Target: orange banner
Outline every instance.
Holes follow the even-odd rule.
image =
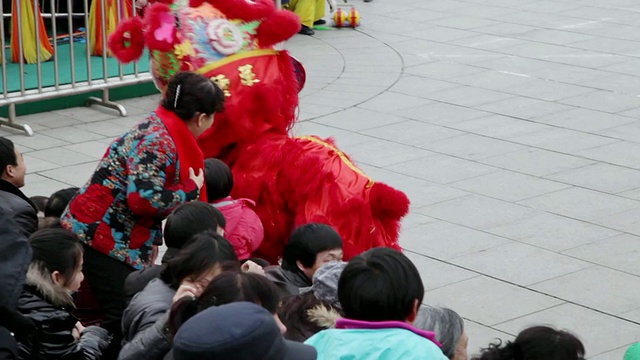
[[[12,0],[12,27],[10,47],[13,62],[19,62],[21,57],[29,64],[37,63],[38,59],[38,45],[40,48],[40,61],[48,61],[53,55],[54,51],[49,39],[39,8],[32,0]],[[20,1],[21,13],[20,11],[21,28],[19,28],[17,19],[18,14],[16,1]],[[20,54],[19,37],[22,34],[22,54]],[[37,43],[36,26],[39,28],[39,43]]]
[[[104,42],[105,38],[108,39],[109,35],[114,32],[119,23],[118,16],[118,6],[117,1],[120,1],[120,21],[132,16],[133,12],[133,5],[131,0],[93,0],[91,3],[89,18],[88,34],[91,54],[97,56],[102,56],[106,46]],[[103,19],[103,1],[105,1],[104,6],[105,12],[106,30],[104,28]],[[107,31],[106,32],[106,37],[103,37],[103,31]]]

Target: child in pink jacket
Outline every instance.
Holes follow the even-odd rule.
[[[260,219],[251,207],[256,205],[251,199],[233,199],[230,195],[234,184],[233,175],[229,167],[223,162],[214,158],[205,159],[205,179],[207,190],[208,202],[219,209],[225,217],[226,223],[224,236],[232,244],[239,259],[244,260],[250,258],[252,253],[257,249],[263,240],[264,236],[264,230]]]

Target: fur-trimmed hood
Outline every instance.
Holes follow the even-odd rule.
[[[339,313],[332,307],[328,307],[321,304],[307,310],[306,314],[310,321],[325,329],[335,328],[337,320],[341,317]]]
[[[70,293],[53,282],[49,273],[42,262],[34,261],[30,264],[26,277],[26,283],[18,302],[17,310],[35,325],[36,331],[33,335],[17,338],[21,359],[100,359],[110,342],[110,336],[107,330],[94,326],[88,326],[83,330],[79,341],[73,335],[73,331],[78,323],[79,319],[69,312],[69,307],[73,306],[73,301]]]
[[[73,299],[70,293],[67,289],[61,287],[54,283],[44,264],[38,261],[33,261],[29,266],[26,277],[25,284],[32,287],[48,302],[56,306],[63,307],[75,307]]]
[[[324,301],[317,299],[311,291],[306,293],[289,297],[284,299],[278,308],[277,313],[280,319],[287,328],[285,335],[285,339],[301,342],[303,342],[310,337],[323,330],[335,328],[337,319],[340,317],[340,312],[328,303]]]

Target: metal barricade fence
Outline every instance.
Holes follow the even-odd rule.
[[[90,24],[90,0],[83,0],[84,11],[73,13],[73,0],[66,0],[66,12],[62,13],[56,12],[57,6],[65,0],[13,0],[11,13],[5,13],[4,4],[0,1],[0,40],[3,46],[0,54],[2,59],[2,92],[0,96],[0,107],[8,107],[8,118],[0,118],[0,126],[6,126],[22,130],[29,135],[33,135],[32,129],[26,124],[21,124],[16,121],[16,105],[36,101],[97,91],[102,91],[101,98],[89,97],[86,102],[86,106],[98,105],[117,110],[121,116],[126,116],[126,109],[122,105],[109,100],[109,90],[113,88],[152,82],[151,73],[140,69],[140,62],[148,62],[149,58],[144,56],[140,61],[127,66],[129,70],[125,73],[123,65],[114,58],[109,58],[107,48],[108,29],[109,13],[113,16],[113,8],[109,9],[115,2],[117,22],[123,18],[123,6],[131,4],[131,16],[137,16],[135,0],[91,0],[99,2],[97,11],[102,25],[99,30],[100,34],[90,34],[94,24]],[[35,74],[32,65],[26,64],[25,57],[26,46],[35,41],[36,48]],[[62,36],[69,44],[68,49],[59,43],[58,26],[58,19],[66,19],[67,34]],[[102,55],[92,57],[91,48],[94,36],[102,41]],[[43,52],[50,53],[40,46],[50,39],[53,52],[50,58],[43,60]],[[85,40],[84,56],[76,50],[76,43],[83,35]],[[9,51],[7,51],[7,33],[5,25],[10,22],[12,40]],[[75,32],[74,27],[79,20],[84,23],[84,35]],[[100,75],[99,65],[94,69],[91,61],[101,58],[102,71]],[[50,19],[50,30],[44,28],[43,18]],[[76,72],[80,65],[86,66],[86,80],[83,72]],[[48,1],[49,12],[40,14],[39,9],[43,9]],[[50,78],[53,74],[53,81],[43,82],[43,74]],[[109,72],[109,64],[113,70],[117,61],[117,71]],[[17,62],[14,54],[17,50],[18,56]],[[25,14],[33,19],[24,18]],[[18,34],[12,34],[16,28]],[[79,43],[78,48],[83,48]],[[9,77],[14,77],[10,82]]]

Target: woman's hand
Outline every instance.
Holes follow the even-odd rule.
[[[179,300],[184,297],[189,297],[193,298],[197,297],[200,293],[198,286],[191,282],[186,280],[184,280],[176,292],[172,300],[173,303],[175,303]]]
[[[150,257],[150,262],[151,264],[155,264],[158,256],[159,254],[159,246],[156,245],[152,245],[152,253]]]
[[[72,334],[75,339],[78,340],[80,339],[82,332],[85,328],[79,321],[75,324],[73,331],[72,329]]]
[[[254,262],[250,260],[249,260],[242,264],[241,270],[244,272],[249,273],[253,273],[261,275],[265,275],[265,273],[262,267]]]
[[[199,169],[197,175],[196,174],[193,168],[189,168],[189,178],[195,182],[199,190],[200,189],[201,189],[204,183],[204,173],[203,169]]]

